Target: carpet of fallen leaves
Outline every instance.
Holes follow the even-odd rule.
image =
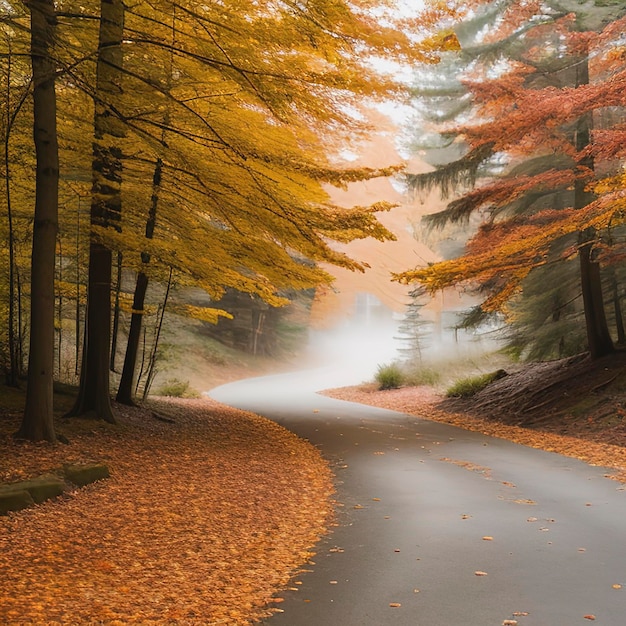
[[[0,518],[0,622],[3,626],[22,624],[96,624],[112,626],[126,624],[247,625],[278,610],[276,596],[311,558],[311,548],[332,522],[332,474],[315,448],[269,420],[206,400],[171,400],[153,402],[143,409],[116,407],[122,425],[114,428],[104,423],[77,419],[58,428],[70,438],[69,445],[14,443],[9,434],[16,428],[10,416],[0,415],[0,481],[7,482],[49,471],[68,462],[107,462],[112,477],[29,509]]]
[[[568,415],[550,413],[546,406],[546,413],[551,419],[544,418],[541,422],[541,427],[523,427],[505,422],[508,416],[506,405],[508,394],[504,393],[500,411],[493,404],[488,416],[481,417],[469,412],[462,412],[463,401],[446,401],[442,393],[431,387],[405,387],[382,391],[374,384],[369,383],[357,386],[326,390],[324,394],[338,399],[390,409],[423,418],[446,423],[466,429],[501,438],[532,447],[577,458],[593,465],[612,468],[607,477],[626,482],[626,426],[612,424],[607,429],[590,428],[592,417],[574,420]],[[454,412],[443,407],[455,407]]]

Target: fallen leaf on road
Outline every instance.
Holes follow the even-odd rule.
[[[584,619],[590,620],[592,621],[596,619],[596,617],[594,615],[590,614],[584,616]]]
[[[507,619],[503,621],[502,626],[517,626],[518,623],[517,620],[513,620]]]
[[[622,585],[620,584],[615,584],[611,586],[615,589],[621,589],[622,587]]]
[[[394,602],[389,604],[390,607],[395,608],[401,607],[401,603],[396,603]]]
[[[475,575],[478,576],[487,576],[488,574],[486,572],[482,571],[475,571]]]
[[[481,538],[485,541],[493,541],[493,537],[491,536],[484,536]]]

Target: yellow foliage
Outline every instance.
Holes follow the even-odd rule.
[[[224,317],[228,319],[233,319],[232,315],[225,310],[207,307],[203,307],[188,305],[176,305],[172,308],[174,312],[189,318],[214,324],[217,324],[220,317]]]

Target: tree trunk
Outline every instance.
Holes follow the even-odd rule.
[[[164,317],[172,284],[173,270],[170,266],[170,268],[168,280],[163,302],[157,324],[153,346],[150,354],[145,385],[143,390],[142,399],[145,400],[149,393],[153,381],[156,374],[156,366],[158,351],[158,347],[160,336],[162,330]]]
[[[122,154],[115,140],[125,134],[124,124],[111,109],[111,104],[117,102],[122,92],[120,84],[123,61],[122,42],[124,27],[124,6],[122,0],[102,0],[97,67],[92,176],[91,225],[101,227],[118,227],[121,217]],[[112,252],[91,233],[87,309],[79,394],[75,405],[68,415],[79,415],[88,414],[112,423],[116,422],[111,406],[109,384],[109,373],[111,341],[111,318]]]
[[[81,328],[80,319],[81,315],[80,295],[81,291],[80,270],[80,222],[81,200],[79,194],[78,198],[77,217],[76,244],[76,275],[75,279],[76,293],[75,322],[75,375],[80,374],[80,358]]]
[[[611,286],[613,294],[613,303],[617,336],[617,343],[622,346],[626,345],[626,329],[624,325],[624,321],[620,295],[619,292],[619,286],[614,266],[611,269]]]
[[[36,186],[31,267],[31,323],[27,389],[25,409],[21,426],[15,436],[32,440],[45,440],[54,442],[56,438],[53,420],[54,316],[55,312],[54,281],[56,239],[58,227],[58,190],[59,170],[56,120],[55,65],[48,52],[54,40],[56,18],[53,0],[29,0],[28,5],[31,15],[31,48],[33,83],[34,122],[33,126],[36,157]]]
[[[112,256],[111,250],[93,241],[90,245],[90,257],[88,281],[88,292],[83,353],[79,391],[75,405],[68,415],[87,415],[107,421],[111,423],[117,423],[112,410],[109,391],[109,353],[111,334],[111,314],[110,295]]]
[[[148,278],[145,273],[140,272],[137,277],[136,285],[133,302],[133,309],[123,369],[117,394],[116,401],[127,405],[134,405],[133,392],[134,386],[135,372],[143,319],[145,298],[148,284]]]
[[[142,271],[138,274],[134,296],[131,322],[123,369],[121,378],[116,398],[118,402],[129,405],[134,405],[133,394],[134,382],[138,351],[144,312],[145,297],[149,280],[147,274]],[[145,238],[153,239],[156,222],[159,194],[162,178],[163,162],[159,157],[155,165],[150,209],[146,223]],[[141,256],[143,266],[147,266],[150,261],[150,255],[144,251]]]
[[[120,310],[120,300],[122,271],[122,253],[118,251],[117,256],[116,282],[115,289],[115,298],[113,320],[112,340],[110,354],[110,363],[109,367],[110,371],[115,372],[117,368],[115,368],[117,348],[117,344],[119,332]]]
[[[12,53],[9,38],[8,43],[9,47],[7,59],[6,80],[6,102],[7,114],[4,144],[5,187],[8,229],[9,275],[9,299],[8,322],[9,365],[6,374],[6,385],[18,388],[18,365],[15,326],[15,241],[13,223],[13,217],[11,201],[9,141],[12,122],[9,107],[11,88],[11,65]]]
[[[580,272],[582,292],[589,352],[592,358],[600,358],[614,351],[614,346],[608,328],[605,312],[601,282],[600,265],[592,259],[593,249],[593,244],[588,240],[579,247]]]
[[[17,116],[30,93],[29,87],[24,88],[15,106],[11,109],[11,93],[14,88],[11,84],[12,76],[12,61],[13,55],[11,43],[11,39],[7,36],[6,41],[8,52],[6,59],[6,87],[5,91],[6,107],[5,131],[3,151],[5,195],[8,231],[9,272],[8,330],[7,334],[9,351],[9,363],[6,375],[6,385],[14,387],[19,387],[19,378],[22,372],[21,353],[21,332],[19,316],[16,317],[16,308],[19,308],[19,296],[17,285],[17,271],[15,257],[15,232],[13,218],[11,183],[10,137]]]
[[[593,228],[579,234],[579,247],[580,276],[587,335],[588,348],[592,358],[598,358],[611,353],[615,349],[609,332],[604,305],[599,264],[593,259],[593,244],[596,234]],[[591,113],[586,113],[577,121],[575,140],[575,147],[579,154],[588,147],[591,141],[591,131],[593,123]],[[586,190],[586,181],[578,178],[575,183],[575,189],[574,208],[581,209],[593,200],[593,195]],[[584,56],[577,65],[576,87],[589,84],[588,56]],[[580,161],[580,167],[593,171],[594,167],[593,157],[587,156]]]

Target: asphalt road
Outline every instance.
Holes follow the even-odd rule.
[[[216,388],[209,394],[220,402],[267,416],[314,444],[331,464],[336,474],[338,526],[318,545],[315,563],[299,580],[298,591],[285,591],[282,612],[263,622],[271,626],[497,626],[508,623],[524,626],[626,625],[626,493],[622,485],[605,477],[606,471],[569,458],[395,412],[335,400],[315,394],[315,390],[344,384],[332,369],[252,379]]]

